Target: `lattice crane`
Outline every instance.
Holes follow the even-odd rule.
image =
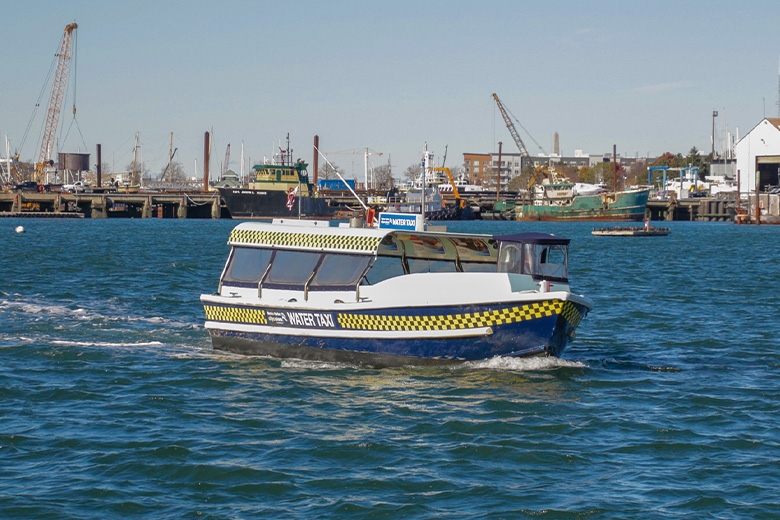
[[[227,144],[227,145],[225,157],[222,169],[222,175],[223,175],[227,172],[229,168],[230,154],[230,143]]]
[[[528,151],[508,114],[496,93],[493,93],[492,95],[500,111],[508,129],[521,153],[522,158],[526,160],[529,165],[533,166],[533,162]],[[540,180],[537,178],[538,172],[534,167],[534,170],[529,187]]]
[[[57,64],[50,97],[38,159],[36,165],[35,180],[41,184],[44,180],[44,172],[47,166],[54,165],[51,157],[54,140],[58,123],[70,68],[74,30],[78,29],[76,22],[66,25],[57,56]],[[76,108],[74,104],[74,117]]]

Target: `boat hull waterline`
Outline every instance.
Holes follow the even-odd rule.
[[[274,357],[367,364],[378,368],[414,364],[436,365],[478,360],[501,356],[515,357],[561,355],[589,307],[562,294],[559,298],[509,305],[471,305],[409,309],[380,309],[372,311],[311,311],[216,304],[205,304],[208,329],[215,349]]]
[[[334,215],[334,209],[328,206],[328,201],[324,198],[305,196],[292,198],[292,204],[287,204],[290,199],[289,194],[283,191],[258,190],[243,188],[217,188],[232,218],[237,219],[266,219],[276,217],[296,218],[300,214],[307,217],[328,217]]]

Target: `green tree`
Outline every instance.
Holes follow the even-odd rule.
[[[614,180],[615,174],[614,169],[615,163],[611,162],[600,162],[593,166],[589,167],[581,167],[579,174],[579,182],[596,184],[603,183],[612,189],[614,186]]]
[[[709,164],[695,146],[689,150],[688,156],[684,158],[684,166],[697,167],[699,168],[698,173],[698,179],[703,180],[705,176],[709,174]]]

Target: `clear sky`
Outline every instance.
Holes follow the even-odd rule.
[[[188,175],[201,177],[204,132],[213,131],[212,173],[218,171],[231,144],[230,168],[239,171],[242,141],[246,158],[254,163],[271,154],[289,132],[295,157],[311,162],[313,135],[320,135],[320,148],[351,177],[363,178],[363,148],[384,154],[369,157],[374,164],[392,163],[395,177],[420,159],[426,143],[440,165],[447,147],[446,166],[461,165],[463,152],[496,152],[500,140],[504,151],[518,151],[490,95],[495,91],[517,120],[515,124],[531,154],[552,151],[554,133],[559,132],[561,153],[611,153],[613,144],[623,156],[656,156],[667,151],[686,155],[691,146],[709,152],[713,110],[717,110],[717,140],[729,132],[744,135],[764,117],[777,117],[780,58],[780,1],[577,1],[573,0],[387,1],[126,0],[29,1],[4,3],[0,87],[0,136],[6,135],[23,160],[36,160],[50,89],[46,79],[66,25],[77,21],[76,50],[58,132],[58,152],[95,152],[95,144],[102,144],[103,160],[121,171],[131,162],[135,132],[139,132],[144,164],[155,175],[167,164],[171,131],[178,158]],[[42,105],[31,118],[43,87]],[[30,120],[32,125],[21,149],[23,136]],[[73,119],[74,90],[77,115]]]

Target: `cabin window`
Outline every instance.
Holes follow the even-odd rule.
[[[492,262],[461,262],[461,268],[463,272],[496,272],[496,263]]]
[[[567,245],[562,244],[518,243],[503,243],[499,254],[498,267],[498,272],[514,273],[530,275],[536,278],[544,278],[566,280],[568,275]]]
[[[416,258],[408,258],[407,261],[409,269],[409,273],[448,272],[457,272],[457,267],[454,260],[436,260]]]
[[[326,254],[312,282],[312,287],[333,286],[355,286],[368,266],[371,257],[367,256],[350,255],[342,254]]]
[[[506,243],[502,245],[499,255],[497,271],[503,273],[530,274],[530,270],[523,269],[522,256],[522,252],[519,245],[514,243],[506,244]]]
[[[271,268],[263,283],[290,285],[303,285],[311,275],[320,259],[321,255],[319,253],[300,251],[291,251],[279,250],[275,254]]]
[[[224,279],[225,281],[244,282],[257,282],[261,278],[267,267],[271,257],[272,251],[269,249],[263,249],[243,247],[234,247]]]
[[[405,274],[402,258],[397,256],[378,256],[364,278],[364,282],[369,285],[375,284],[387,279]]]
[[[567,278],[567,251],[564,245],[551,245],[539,249],[539,256],[538,273],[546,277],[559,278]]]

